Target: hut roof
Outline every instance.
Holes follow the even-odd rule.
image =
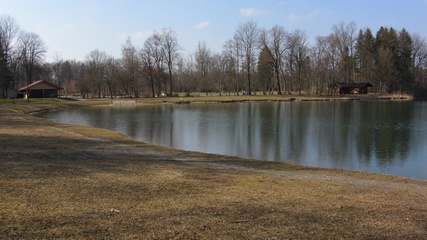
[[[33,82],[33,83],[19,89],[21,91],[36,89],[59,89],[57,90],[63,89],[63,88],[57,85],[47,81],[43,80],[38,80],[40,81]]]
[[[337,82],[332,85],[335,86],[342,88],[358,88],[369,87],[373,87],[373,85],[372,84],[368,82],[352,83]]]

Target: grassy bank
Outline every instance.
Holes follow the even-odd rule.
[[[25,113],[51,109],[75,107],[97,104],[110,104],[111,100],[70,101],[64,100],[10,103],[1,102],[0,110],[0,239],[44,239],[48,238],[79,239],[264,239],[314,238],[327,239],[421,239],[427,236],[427,182],[384,175],[304,167],[286,164],[180,151],[149,145],[108,130],[54,123]],[[138,99],[137,103],[181,102],[180,98]],[[249,101],[257,98],[240,96],[241,98],[212,97],[207,101]],[[188,102],[208,100],[202,97],[182,98]],[[289,100],[284,98],[258,99],[267,101]]]
[[[0,99],[0,109],[13,109],[25,113],[47,110],[65,108],[118,103],[125,102],[129,103],[142,104],[173,103],[212,102],[234,102],[257,101],[364,101],[387,100],[412,100],[412,96],[406,95],[377,95],[373,94],[361,95],[344,95],[328,96],[306,95],[264,95],[260,94],[256,95],[214,95],[206,96],[200,93],[189,97],[170,97],[148,98],[125,98],[79,99],[70,98],[48,99]]]

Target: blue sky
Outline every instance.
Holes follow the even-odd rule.
[[[39,34],[49,48],[46,61],[51,61],[57,55],[64,59],[84,60],[86,54],[93,50],[98,49],[116,57],[120,57],[122,46],[129,35],[135,46],[141,47],[145,39],[156,30],[164,28],[172,28],[177,34],[179,43],[183,49],[184,55],[194,52],[199,41],[204,41],[213,52],[220,52],[226,40],[232,38],[239,24],[252,20],[256,22],[260,28],[270,28],[277,24],[283,26],[288,31],[299,29],[304,30],[311,41],[318,35],[325,36],[331,33],[332,26],[341,22],[348,23],[354,21],[359,29],[369,27],[374,33],[382,26],[395,28],[399,30],[405,28],[411,33],[418,33],[423,37],[427,37],[427,0],[248,0],[242,1],[234,0],[74,0],[0,0],[0,15],[9,15],[15,18],[21,29]]]

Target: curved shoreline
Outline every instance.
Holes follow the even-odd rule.
[[[360,171],[370,173],[385,174],[421,180],[427,180],[422,178],[424,177],[423,173],[410,175],[406,172],[396,171],[397,167],[393,168],[395,162],[391,162],[387,171],[381,168],[371,169],[373,168],[359,167],[359,168],[347,165],[340,164],[340,166],[331,165],[328,159],[331,159],[328,155],[320,161],[304,161],[304,157],[302,161],[290,161],[286,158],[280,159],[276,156],[276,158],[263,158],[259,156],[247,156],[238,153],[221,151],[222,150],[202,149],[185,144],[180,146],[187,149],[180,148],[178,144],[172,144],[169,142],[158,142],[159,146],[185,151],[197,151],[208,154],[219,154],[221,155],[248,158],[259,161],[263,160],[287,163],[296,164],[301,164],[302,166],[335,169],[339,169],[353,171]],[[181,98],[181,102],[167,101],[167,98],[159,99],[158,103],[151,102],[151,104],[182,104],[182,100],[186,103],[198,103],[199,105],[205,103],[228,103],[261,102],[285,102],[296,101],[292,98],[283,98],[275,100],[269,99],[257,99],[256,101],[253,99],[237,99],[219,100],[213,101],[208,98],[204,99],[204,101],[197,101],[190,102]],[[298,102],[316,101],[317,102],[333,102],[362,101],[361,98],[341,98],[302,98],[298,99]],[[113,99],[110,106],[124,106],[147,105],[148,103],[144,102],[144,98],[138,101],[131,99]],[[128,135],[129,137],[136,136],[138,141],[144,141],[140,134],[137,136],[127,131],[123,131],[123,128],[108,127],[104,126],[114,131],[115,130],[122,134]],[[347,162],[346,158],[334,159],[341,162]],[[72,123],[72,121],[64,121],[62,116],[59,121],[65,123]],[[383,101],[387,99],[390,103],[389,98],[383,98],[376,100],[379,101]],[[146,138],[147,144],[156,144]],[[369,160],[374,162],[374,165],[378,163],[375,158]],[[209,137],[203,137],[206,142]],[[103,123],[101,126],[94,125],[93,127],[102,127]],[[363,101],[369,101],[372,99],[364,99]],[[180,135],[185,134],[185,132],[181,132]],[[356,161],[356,165],[360,162]]]
[[[108,238],[158,239],[173,238],[220,238],[362,238],[419,239],[427,236],[427,207],[424,202],[427,197],[427,182],[394,176],[341,170],[326,169],[208,154],[169,149],[142,143],[112,131],[81,126],[54,123],[48,120],[22,113],[34,110],[82,106],[90,103],[43,103],[38,106],[0,106],[0,188],[2,193],[0,199],[0,238],[9,238]]]
[[[194,97],[186,97],[184,101],[182,97],[149,98],[135,99],[84,99],[84,101],[70,102],[63,104],[56,103],[43,105],[34,104],[33,107],[28,109],[24,107],[20,109],[21,112],[27,114],[36,114],[41,112],[71,108],[87,107],[99,105],[130,104],[164,104],[201,103],[227,103],[250,102],[262,102],[283,101],[287,102],[292,101],[377,101],[391,100],[396,101],[410,101],[414,100],[411,96],[391,95],[353,95],[349,97],[337,96],[326,96],[322,97],[314,96],[295,96],[289,97],[285,95],[259,95],[245,96],[240,96]],[[313,166],[297,165],[302,167],[326,169],[360,172],[370,174],[390,175],[390,176],[417,180],[422,181],[427,181],[408,177],[381,173],[369,172],[354,170],[327,168]],[[125,136],[141,143],[164,149],[187,152],[195,152],[192,151],[147,143],[133,138],[129,136]],[[271,160],[251,159],[235,156],[201,152],[197,152],[201,154],[213,155],[259,161],[269,161]],[[293,163],[280,162],[276,163],[291,164]],[[115,132],[116,133],[121,135],[121,133]],[[87,126],[85,126],[91,128],[93,127]],[[30,103],[27,107],[31,105]]]

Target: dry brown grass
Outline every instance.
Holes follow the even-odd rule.
[[[427,237],[427,182],[390,176],[355,172],[304,167],[279,163],[247,160],[238,158],[172,150],[141,143],[119,134],[106,130],[59,124],[22,113],[41,109],[74,106],[87,103],[42,103],[30,104],[20,103],[20,106],[0,104],[0,239],[47,239],[51,238],[74,239],[308,239],[422,239]]]

